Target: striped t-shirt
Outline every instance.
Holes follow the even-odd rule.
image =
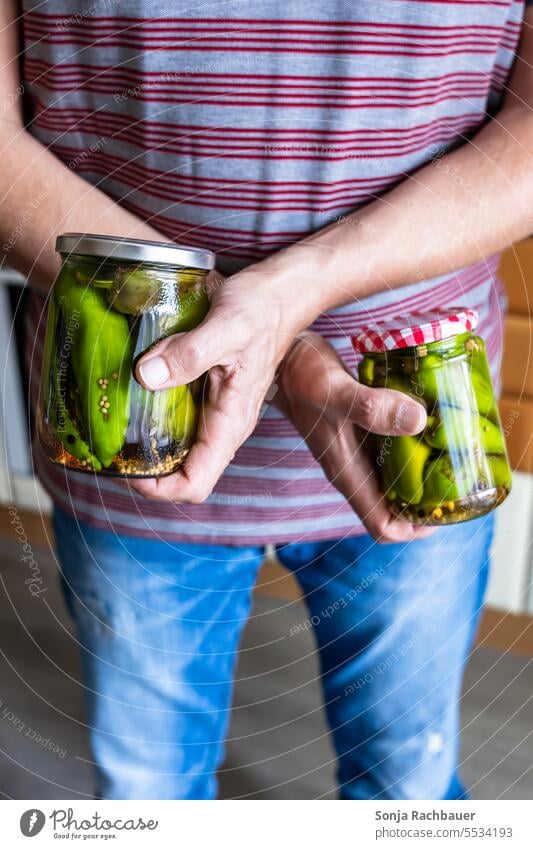
[[[498,107],[514,61],[524,10],[523,0],[304,0],[275,0],[192,3],[171,0],[23,0],[24,72],[30,131],[71,168],[173,240],[216,250],[220,271],[231,272],[305,236],[375,198],[432,159],[443,168],[439,154],[471,137]],[[275,409],[269,408],[204,505],[150,503],[110,479],[96,479],[50,465],[36,449],[38,474],[56,502],[85,521],[135,535],[237,544],[326,539],[363,532],[362,524],[328,481],[291,424]],[[426,308],[463,304],[477,309],[494,371],[498,368],[501,340],[501,295],[494,258],[452,274],[378,294],[322,316],[314,328],[328,338],[351,368],[357,363],[348,338],[372,318]],[[43,300],[34,295],[29,317],[33,389],[38,391],[43,327]],[[393,249],[384,233],[384,251]]]

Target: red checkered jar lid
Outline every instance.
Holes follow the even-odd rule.
[[[415,312],[409,315],[397,316],[381,322],[374,322],[352,338],[353,348],[360,353],[371,352],[376,353],[417,346],[454,337],[462,333],[472,331],[478,323],[478,314],[475,310],[459,307],[454,307],[447,309],[439,309],[423,312]]]

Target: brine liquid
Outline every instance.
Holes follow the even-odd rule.
[[[511,488],[504,486],[500,486],[456,500],[433,506],[410,505],[397,499],[388,502],[395,515],[400,516],[413,523],[431,526],[435,526],[465,522],[479,517],[486,514],[503,502],[509,494]]]

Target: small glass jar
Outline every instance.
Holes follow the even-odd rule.
[[[80,234],[64,234],[57,239],[56,250],[62,255],[62,266],[51,293],[45,338],[40,398],[37,423],[40,442],[51,461],[78,471],[125,477],[157,477],[172,473],[182,464],[195,438],[202,381],[154,392],[144,389],[134,377],[134,368],[139,357],[164,337],[193,329],[204,319],[209,305],[205,280],[215,261],[210,251],[172,244]]]
[[[415,436],[378,436],[375,458],[382,487],[393,512],[416,524],[438,525],[462,522],[488,513],[506,498],[511,488],[511,474],[497,404],[495,399],[483,340],[472,333],[477,323],[477,314],[472,310],[458,308],[450,310],[440,310],[375,324],[352,339],[355,350],[364,354],[359,366],[359,380],[367,386],[384,387],[405,393],[425,406],[428,418],[424,432]]]

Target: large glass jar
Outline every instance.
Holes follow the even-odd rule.
[[[209,307],[205,278],[214,265],[214,255],[209,251],[171,244],[79,234],[66,234],[58,238],[56,248],[62,257],[62,266],[51,293],[46,331],[38,421],[38,437],[50,460],[78,471],[126,477],[161,476],[173,472],[183,461],[195,439],[202,381],[154,392],[144,389],[133,376],[136,360],[156,342],[169,335],[188,331],[200,324]]]
[[[393,512],[403,516],[413,523],[434,525],[456,523],[486,514],[506,498],[511,488],[511,474],[497,404],[495,400],[483,339],[471,333],[477,323],[477,314],[471,310],[460,308],[413,315],[375,324],[353,338],[354,349],[365,354],[359,366],[359,380],[368,386],[385,387],[407,394],[425,406],[428,418],[424,431],[416,436],[387,436],[378,438],[375,457],[383,490]]]

